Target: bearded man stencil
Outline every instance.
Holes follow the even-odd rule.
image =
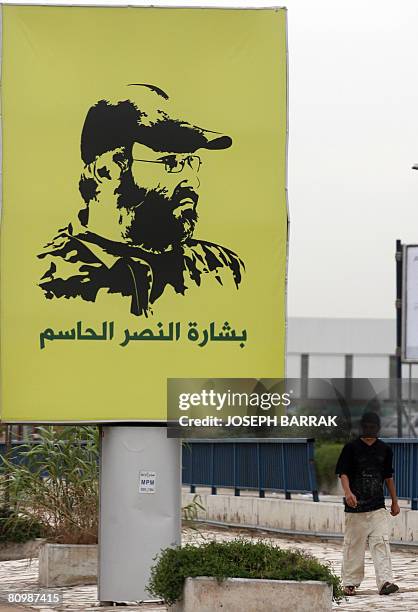
[[[201,151],[227,149],[233,144],[231,138],[171,117],[166,110],[168,95],[156,86],[139,84],[127,86],[126,98],[98,101],[87,113],[81,136],[81,156],[85,165],[79,184],[79,189],[85,204],[78,216],[78,221],[60,229],[54,238],[37,257],[48,262],[49,266],[39,283],[47,299],[78,298],[94,302],[100,290],[130,297],[130,312],[135,315],[147,315],[169,285],[178,295],[187,296],[187,289],[193,285],[199,286],[212,276],[222,288],[225,278],[232,279],[236,289],[240,285],[244,268],[242,260],[228,248],[193,237],[198,218],[199,172],[202,162]]]

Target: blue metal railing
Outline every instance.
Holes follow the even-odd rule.
[[[184,485],[189,485],[193,493],[198,486],[210,487],[215,495],[217,488],[232,488],[237,496],[242,489],[258,490],[260,497],[264,497],[266,491],[277,491],[284,492],[287,499],[291,499],[291,493],[312,493],[314,501],[318,501],[318,496],[314,460],[314,440],[305,438],[288,438],[284,439],[241,439],[201,440],[185,441],[183,448],[183,469],[182,480]],[[410,500],[412,510],[418,510],[418,438],[384,438],[383,441],[390,445],[393,451],[395,484],[399,498]],[[13,443],[13,461],[20,464],[23,460],[20,450],[22,443]],[[0,443],[0,456],[5,455],[5,445]]]
[[[9,458],[15,465],[20,465],[25,463],[25,459],[21,453],[21,449],[28,450],[28,446],[33,445],[33,442],[13,442],[10,446],[10,451]],[[6,456],[7,452],[7,447],[5,443],[0,443],[0,457]]]
[[[319,501],[314,462],[314,440],[305,438],[284,439],[252,439],[188,440],[183,447],[183,466],[182,481],[184,485],[189,485],[191,492],[195,492],[196,486],[212,487],[212,494],[216,494],[218,488],[234,488],[235,495],[239,495],[241,490],[258,490],[260,497],[265,497],[265,491],[277,491],[284,492],[287,500],[291,498],[291,493],[312,493],[314,501]]]
[[[398,497],[402,499],[407,499],[411,501],[411,509],[418,510],[418,439],[414,438],[383,438],[383,441],[391,446],[393,453],[394,479]]]
[[[9,459],[13,464],[18,465],[28,465],[28,460],[22,452],[22,450],[26,452],[37,444],[37,441],[29,440],[31,441],[15,441],[10,445],[9,454]],[[7,447],[5,443],[0,443],[0,466],[2,462],[1,458],[7,455]],[[48,470],[46,469],[41,472],[42,477],[46,477],[48,474]],[[87,446],[87,442],[82,441],[77,443],[78,445],[83,446]],[[58,443],[56,443],[56,447],[60,446],[58,441]],[[98,462],[98,456],[97,459]]]

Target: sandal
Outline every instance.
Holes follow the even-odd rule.
[[[344,594],[347,596],[352,596],[356,595],[355,586],[345,586],[344,589]]]
[[[380,595],[389,595],[398,591],[399,589],[398,585],[389,582],[385,582],[381,588],[379,592]]]

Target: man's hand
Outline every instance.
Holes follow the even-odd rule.
[[[391,512],[390,512],[392,516],[396,516],[400,513],[400,509],[397,498],[393,477],[390,477],[385,479],[386,484],[390,495],[392,500],[391,507]]]
[[[398,502],[399,501],[392,501],[391,506],[391,510],[390,514],[393,516],[397,516],[400,512],[400,508]]]
[[[349,479],[347,475],[347,474],[342,473],[344,474],[340,474],[341,484],[344,492],[346,504],[350,507],[355,508],[357,507],[357,499],[355,495],[351,492]]]
[[[348,506],[353,508],[357,507],[357,499],[355,495],[350,491],[348,491],[345,496],[345,499]]]

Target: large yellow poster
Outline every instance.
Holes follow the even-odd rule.
[[[165,421],[167,378],[276,377],[284,376],[286,255],[287,245],[286,166],[287,87],[286,76],[286,13],[284,9],[257,10],[3,6],[2,99],[3,159],[3,203],[1,233],[1,418],[8,422]]]

